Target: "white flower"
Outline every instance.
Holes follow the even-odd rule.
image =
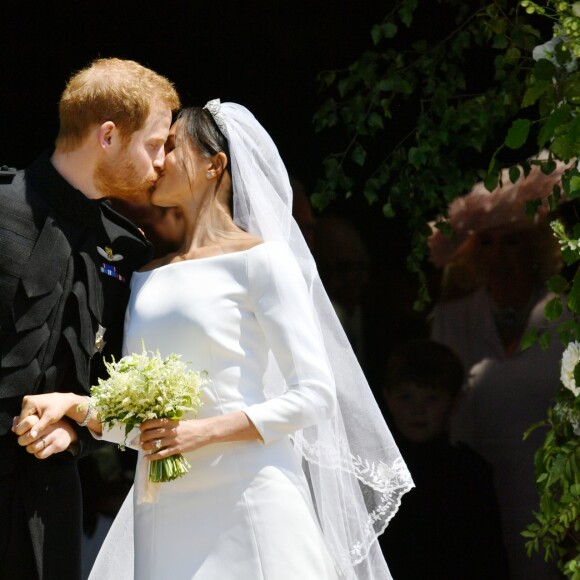
[[[580,395],[580,387],[577,386],[574,376],[574,370],[580,359],[580,343],[575,341],[568,344],[562,356],[561,373],[561,381],[566,388],[573,392],[575,396]]]
[[[201,389],[208,381],[207,374],[189,370],[186,364],[180,361],[180,356],[173,353],[163,359],[158,350],[148,353],[143,345],[143,352],[139,354],[134,353],[126,356],[120,360],[105,363],[109,375],[108,379],[99,379],[98,385],[91,387],[91,397],[102,423],[110,427],[117,423],[125,425],[126,435],[135,426],[149,419],[160,418],[182,419],[186,413],[196,414],[202,404]],[[152,460],[149,465],[149,481],[156,482],[170,481],[187,473],[190,466],[185,457],[179,453],[168,457]]]
[[[534,47],[532,54],[534,60],[537,61],[544,59],[548,60],[557,66],[558,64],[555,57],[555,47],[563,41],[560,37],[553,37],[552,39],[541,45]]]
[[[556,57],[556,48],[560,43],[568,41],[568,37],[560,31],[556,29],[556,35],[544,44],[533,47],[532,56],[535,61],[538,61],[542,59],[546,59],[559,68],[561,65]],[[568,73],[574,72],[577,67],[577,58],[571,53],[570,60],[565,64],[565,68]],[[580,2],[575,3],[578,4],[580,8]]]

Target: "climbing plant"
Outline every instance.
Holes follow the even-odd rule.
[[[558,159],[570,164],[560,186],[556,186],[548,201],[555,209],[564,195],[570,201],[580,196],[580,172],[575,161],[580,155],[580,2],[547,1],[400,0],[370,32],[368,50],[344,70],[323,71],[320,75],[322,103],[314,118],[315,129],[332,133],[338,148],[324,159],[324,176],[317,182],[312,200],[321,209],[338,197],[364,196],[371,205],[379,207],[387,219],[402,218],[408,225],[411,247],[407,261],[409,269],[423,281],[415,307],[422,308],[429,300],[423,267],[428,256],[427,241],[434,225],[450,236],[454,235],[445,219],[448,202],[468,192],[476,181],[483,180],[490,191],[498,184],[501,167],[513,165],[508,174],[514,182],[536,162],[546,174],[552,172]],[[546,441],[535,457],[540,503],[535,521],[525,531],[529,552],[542,549],[547,560],[555,560],[568,578],[580,580],[580,392],[580,271],[573,273],[580,261],[580,224],[556,222],[552,225],[562,247],[564,259],[573,275],[552,277],[547,286],[557,294],[546,309],[546,317],[556,321],[565,310],[573,315],[559,326],[559,335],[566,347],[562,368],[562,383],[545,420],[530,429],[546,428]],[[523,347],[529,347],[538,337],[543,345],[549,338],[532,332],[525,337]],[[534,160],[541,150],[549,152],[542,161]],[[533,213],[537,203],[531,202],[528,210]]]

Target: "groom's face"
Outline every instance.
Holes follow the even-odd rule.
[[[94,177],[96,187],[104,196],[138,202],[148,200],[163,167],[165,155],[164,145],[168,135],[171,123],[171,110],[165,105],[157,104],[152,107],[148,118],[143,127],[121,142],[115,152],[103,159],[96,167]]]

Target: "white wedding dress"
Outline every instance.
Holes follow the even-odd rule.
[[[146,470],[138,469],[134,497],[134,576],[130,554],[126,554],[126,572],[111,564],[131,539],[131,526],[126,524],[132,507],[125,505],[102,549],[92,573],[93,579],[140,580],[332,580],[342,577],[325,546],[299,456],[289,439],[295,430],[331,419],[335,402],[333,383],[304,280],[294,257],[283,243],[267,242],[245,251],[170,264],[133,276],[125,326],[125,354],[142,351],[142,340],[148,350],[159,349],[162,356],[177,352],[192,370],[207,371],[211,383],[203,389],[203,405],[197,417],[208,417],[243,410],[261,434],[263,441],[216,444],[185,454],[192,468],[186,476],[169,483],[155,484],[155,501],[144,501]],[[271,350],[289,388],[280,397],[266,398],[264,372]],[[103,438],[119,442],[119,432],[109,431]]]

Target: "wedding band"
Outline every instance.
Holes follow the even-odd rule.
[[[157,450],[160,450],[162,445],[161,443],[161,439],[157,439],[156,441],[155,439],[155,446]]]
[[[45,449],[47,445],[46,441],[44,437],[41,438],[41,439],[43,446],[43,450]]]

